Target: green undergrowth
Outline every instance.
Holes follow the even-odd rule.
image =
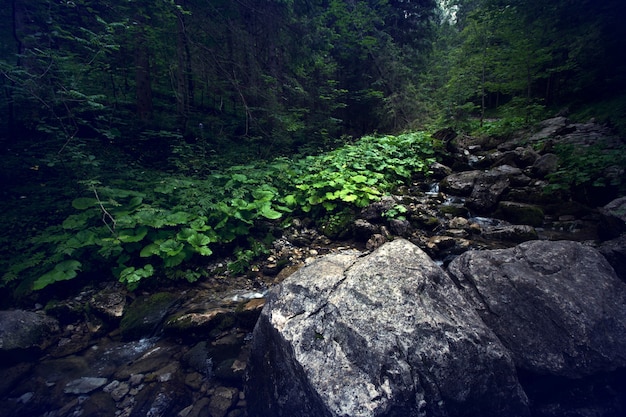
[[[434,161],[434,143],[424,131],[393,136],[369,136],[324,154],[299,158],[279,158],[269,161],[231,166],[201,177],[186,176],[153,171],[141,171],[137,168],[129,169],[123,177],[106,179],[104,174],[97,180],[80,180],[82,195],[71,201],[72,213],[60,223],[48,227],[28,240],[23,251],[10,257],[10,262],[3,261],[4,272],[0,285],[22,294],[42,289],[52,284],[91,274],[110,268],[118,279],[132,289],[152,277],[164,276],[195,281],[206,273],[200,266],[203,258],[228,251],[232,260],[228,268],[234,273],[243,273],[256,256],[265,253],[272,238],[272,230],[262,226],[269,223],[276,229],[291,216],[306,215],[315,220],[347,209],[364,207],[402,183],[416,176],[427,174],[429,165]]]

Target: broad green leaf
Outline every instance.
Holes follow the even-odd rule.
[[[167,256],[172,257],[177,255],[183,250],[184,244],[173,239],[169,239],[159,245],[159,250],[167,255]]]
[[[148,228],[144,226],[135,229],[121,230],[118,234],[118,239],[122,242],[126,243],[137,242],[141,241],[146,236],[148,232]]]
[[[161,251],[160,250],[160,245],[156,243],[151,243],[143,248],[140,252],[140,257],[149,257],[153,255],[159,255]]]
[[[81,213],[79,214],[74,214],[67,217],[62,224],[63,229],[81,229],[87,226],[88,221],[91,216],[86,213]]]
[[[187,240],[187,242],[195,248],[197,248],[201,246],[205,246],[211,243],[211,239],[207,236],[203,234],[199,233],[195,233],[194,235],[190,236]]]
[[[270,204],[269,204],[262,206],[260,210],[260,214],[264,217],[268,219],[272,219],[273,220],[278,219],[283,216],[282,215],[281,213],[273,209],[272,208]]]
[[[78,210],[84,210],[98,205],[98,200],[94,198],[84,197],[80,197],[75,199],[72,201],[72,207]]]
[[[42,289],[48,285],[58,281],[74,279],[77,275],[77,271],[79,271],[82,266],[81,262],[74,260],[66,260],[56,265],[52,270],[38,278],[33,284],[33,289],[38,290]]]

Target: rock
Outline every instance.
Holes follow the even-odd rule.
[[[429,166],[429,169],[431,173],[430,177],[437,180],[441,180],[447,176],[452,175],[453,173],[452,169],[447,166],[437,162],[434,163]]]
[[[502,173],[501,166],[480,175],[476,180],[470,196],[466,202],[467,207],[479,213],[487,213],[496,205],[501,195],[510,185],[510,181],[507,175]]]
[[[366,241],[370,239],[374,234],[378,233],[379,227],[375,225],[364,219],[356,219],[353,225],[353,231],[355,239],[359,241]]]
[[[210,417],[225,417],[229,410],[231,408],[237,403],[239,392],[236,388],[222,387],[218,387],[210,398],[210,402],[208,408]]]
[[[370,204],[366,207],[362,209],[359,215],[360,218],[369,221],[373,221],[380,220],[384,214],[401,202],[397,197],[391,196],[384,196],[378,201],[374,202]]]
[[[570,123],[566,117],[556,117],[549,119],[543,121],[538,124],[538,131],[528,139],[532,142],[536,141],[543,140],[552,136],[563,133],[565,128]]]
[[[529,416],[526,398],[518,383],[513,365],[505,349],[480,319],[444,272],[421,250],[407,241],[399,239],[384,245],[366,257],[355,251],[328,255],[304,267],[273,290],[254,331],[247,383],[248,410],[251,416],[495,416]]]
[[[502,226],[496,226],[492,227],[488,226],[482,229],[481,236],[485,239],[495,240],[499,241],[519,243],[531,240],[535,240],[539,237],[534,227],[526,225],[504,225]]]
[[[215,329],[222,329],[231,327],[235,322],[235,316],[234,311],[221,307],[216,307],[201,311],[185,311],[176,313],[165,322],[164,328],[168,334],[179,335],[192,339],[199,339],[206,336],[210,332]]]
[[[86,394],[91,392],[105,385],[109,381],[105,378],[99,377],[82,377],[69,382],[66,385],[64,391],[67,394]]]
[[[117,321],[121,319],[126,305],[126,300],[125,289],[120,285],[114,284],[116,285],[110,285],[92,296],[90,302],[91,310],[97,313],[108,319]]]
[[[447,176],[441,181],[440,186],[441,191],[455,195],[464,196],[469,196],[473,190],[475,181],[483,173],[477,169],[473,171],[467,171],[454,174]]]
[[[551,173],[555,172],[558,169],[559,159],[557,155],[552,153],[548,153],[539,157],[534,163],[531,168],[531,173],[537,178],[544,178]]]
[[[626,234],[623,235],[615,239],[604,242],[598,247],[599,252],[604,256],[614,269],[620,279],[626,282]]]
[[[165,292],[154,294],[148,297],[141,297],[137,299],[128,307],[123,316],[120,325],[120,331],[124,340],[134,340],[153,335],[161,324],[171,308],[178,298],[175,295]]]
[[[626,366],[626,284],[620,281],[609,264],[596,250],[576,242],[564,241],[552,242],[534,240],[510,249],[465,252],[449,265],[449,271],[485,322],[512,353],[516,363],[522,369],[538,374],[546,374],[574,378],[610,371]]]
[[[511,223],[517,224],[534,226],[538,227],[542,225],[544,221],[544,215],[543,211],[539,206],[515,202],[505,201],[501,201],[498,206],[495,216]]]
[[[626,197],[621,197],[610,202],[600,209],[601,219],[600,225],[598,230],[601,237],[605,239],[611,239],[619,236],[626,231]]]
[[[9,310],[7,311],[0,311],[0,355],[8,355],[32,352],[39,352],[55,342],[55,338],[59,330],[59,326],[57,320],[45,315],[22,310]]]

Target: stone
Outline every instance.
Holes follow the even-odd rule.
[[[559,163],[559,159],[557,155],[552,153],[546,153],[548,154],[541,155],[533,164],[531,168],[531,173],[537,178],[543,178],[547,176],[547,175],[556,171]]]
[[[116,284],[114,285],[110,285],[93,295],[90,301],[91,310],[99,314],[108,319],[118,321],[122,318],[125,306],[126,306],[126,296],[124,287]]]
[[[48,316],[32,312],[21,310],[9,310],[5,311],[0,311],[0,354],[8,354],[15,353],[20,354],[16,351],[40,351],[48,347],[54,342],[59,330],[59,326],[58,321]]]
[[[254,331],[248,368],[246,399],[250,416],[459,416],[463,415],[498,416],[529,416],[527,400],[518,382],[511,358],[494,334],[483,323],[446,274],[418,247],[403,239],[397,239],[382,246],[366,257],[354,250],[328,255],[304,267],[273,289]]]
[[[598,232],[603,239],[612,239],[617,237],[626,231],[626,197],[621,197],[610,202],[598,210],[602,216]]]
[[[447,166],[437,162],[434,163],[429,166],[429,169],[431,173],[430,177],[439,180],[445,178],[445,177],[453,174],[453,173],[452,169]]]
[[[533,227],[528,225],[505,225],[501,226],[487,226],[482,228],[481,235],[484,239],[494,240],[506,242],[521,243],[526,241],[535,240],[538,238],[537,230]]]
[[[375,225],[364,219],[356,219],[352,226],[353,230],[354,238],[359,241],[366,241],[370,239],[374,234],[378,233],[379,227]]]
[[[481,317],[513,355],[518,367],[537,374],[547,374],[570,378],[579,378],[598,373],[607,372],[626,366],[626,284],[618,279],[610,264],[594,249],[572,241],[530,241],[509,249],[465,252],[449,264],[449,271]]]
[[[440,186],[441,191],[454,195],[465,196],[469,196],[473,190],[476,179],[482,174],[482,171],[476,170],[471,171],[467,171],[454,174],[447,176],[441,181]]]
[[[210,417],[225,417],[230,409],[235,405],[239,397],[239,392],[236,388],[224,387],[217,387],[211,396],[208,408]]]
[[[66,384],[64,391],[67,394],[86,394],[91,392],[103,386],[108,382],[107,378],[99,377],[82,377],[77,379],[73,380]]]
[[[509,187],[511,183],[511,178],[522,176],[523,174],[520,169],[506,165],[502,165],[481,174],[477,177],[470,195],[466,202],[466,206],[480,214],[487,213],[496,206],[501,196]]]
[[[619,278],[626,283],[626,234],[624,234],[619,237],[602,243],[598,248],[599,252],[604,256],[614,269]]]
[[[120,324],[120,332],[124,340],[135,340],[154,335],[157,330],[164,320],[169,310],[176,301],[177,297],[173,294],[164,292],[154,294],[148,297],[141,297],[136,299],[125,311]]]
[[[517,224],[528,225],[538,227],[542,225],[544,221],[544,215],[543,211],[539,206],[509,201],[502,201],[498,203],[498,208],[494,216],[512,223]]]

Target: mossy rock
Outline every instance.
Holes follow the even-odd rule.
[[[120,332],[124,340],[136,340],[145,337],[149,337],[155,334],[171,308],[178,299],[173,293],[162,292],[145,297],[141,297],[135,300],[125,311],[120,324]]]
[[[544,221],[544,212],[540,207],[533,205],[507,201],[503,201],[498,204],[498,208],[495,214],[496,217],[503,219],[513,224],[528,225],[537,227],[542,225]]]

